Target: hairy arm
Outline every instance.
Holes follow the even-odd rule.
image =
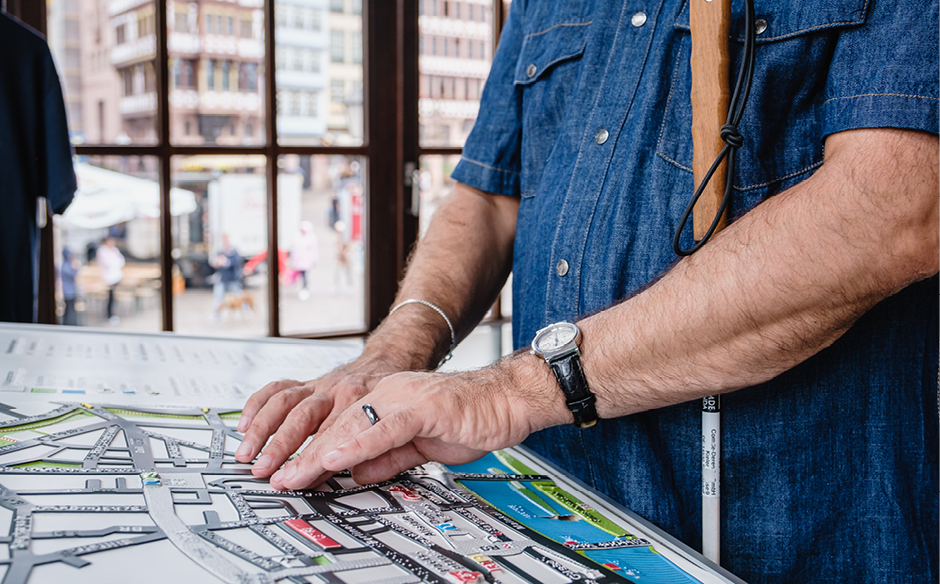
[[[518,198],[493,195],[457,182],[453,192],[438,210],[427,232],[409,262],[406,276],[402,282],[395,303],[414,297],[434,303],[448,315],[455,327],[458,342],[472,331],[493,303],[511,271],[513,245],[519,202]],[[406,370],[434,369],[447,352],[451,341],[449,329],[441,317],[426,306],[412,304],[404,306],[384,322],[369,339],[365,352],[387,358],[392,354]]]
[[[805,182],[765,202],[727,228],[698,253],[678,263],[668,274],[641,294],[581,321],[584,369],[602,417],[611,418],[743,388],[771,379],[830,345],[874,304],[938,270],[938,137],[917,132],[879,129],[844,132],[828,137],[824,165]],[[381,480],[425,459],[453,463],[470,461],[487,451],[516,444],[532,431],[573,421],[554,379],[539,358],[522,351],[486,370],[461,374],[400,374],[379,382],[369,399],[383,420],[370,428],[362,413],[352,408],[271,481],[277,487],[297,488],[321,480],[325,473],[353,466],[360,481]]]
[[[244,409],[238,429],[246,435],[235,457],[242,462],[252,462],[272,435],[272,439],[252,468],[256,476],[269,476],[313,433],[328,427],[345,408],[365,395],[383,378],[396,372],[433,369],[447,352],[451,342],[450,330],[440,315],[426,306],[411,304],[402,307],[382,323],[369,339],[360,358],[322,377],[306,382],[286,380],[271,383],[252,395]],[[470,332],[494,301],[511,269],[513,243],[519,200],[512,197],[491,195],[458,183],[453,192],[438,210],[426,234],[416,249],[395,303],[411,298],[423,299],[439,306],[454,324],[458,340]]]
[[[585,363],[588,379],[598,394],[600,416],[614,417],[750,386],[770,379],[796,365],[833,343],[863,314],[881,300],[938,271],[938,152],[936,135],[883,129],[851,131],[833,135],[826,141],[825,164],[809,179],[757,207],[696,254],[680,263],[650,290],[583,322]]]

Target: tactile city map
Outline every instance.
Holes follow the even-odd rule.
[[[280,492],[250,474],[250,466],[233,459],[242,435],[235,430],[241,411],[209,399],[213,406],[155,404],[158,397],[91,391],[84,395],[35,393],[27,384],[19,391],[0,391],[0,535],[0,570],[0,584],[133,582],[137,584],[177,582],[381,584],[432,583],[588,583],[741,584],[740,580],[712,565],[664,533],[519,447],[490,454],[471,464],[452,468],[429,463],[380,484],[360,486],[342,472],[317,489]],[[17,355],[15,365],[38,371],[41,362]],[[124,337],[102,335],[110,343],[128,341]],[[222,350],[210,341],[201,350]],[[150,337],[145,342],[163,342],[165,337]],[[263,347],[276,358],[274,344]]]
[[[134,408],[91,403],[10,406],[10,400],[0,405],[0,527],[9,524],[9,535],[0,541],[9,551],[1,563],[4,584],[62,581],[104,582],[128,569],[136,582],[201,581],[210,573],[223,582],[440,583],[494,582],[517,583],[570,582],[697,582],[694,563],[631,531],[624,520],[590,505],[525,462],[525,453],[517,450],[491,454],[477,462],[452,469],[429,464],[384,483],[359,487],[347,476],[336,476],[318,490],[279,492],[250,474],[249,466],[236,462],[238,411],[203,408]]]

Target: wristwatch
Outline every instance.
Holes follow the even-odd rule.
[[[581,337],[580,329],[574,324],[569,322],[559,322],[548,326],[538,331],[533,339],[531,352],[542,356],[552,369],[561,389],[565,396],[566,404],[574,416],[576,427],[587,428],[595,425],[598,419],[595,404],[596,397],[589,389],[582,367],[579,348]]]

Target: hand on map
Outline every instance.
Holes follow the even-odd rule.
[[[250,397],[245,406],[237,430],[244,433],[244,438],[236,453],[236,459],[242,462],[252,462],[272,435],[272,439],[253,466],[252,471],[255,476],[266,477],[272,474],[294,453],[311,434],[328,428],[349,405],[369,393],[378,382],[392,372],[386,366],[360,359],[340,367],[321,378],[305,382],[283,380],[270,383]]]
[[[323,429],[300,455],[271,477],[271,485],[279,489],[297,489],[315,486],[337,471],[350,468],[357,483],[363,484],[381,481],[429,460],[450,464],[470,462],[491,451],[518,444],[530,433],[570,418],[558,391],[548,383],[535,384],[542,387],[522,386],[514,382],[515,377],[505,363],[499,366],[478,371],[456,374],[428,373],[401,373],[385,378],[366,396],[346,408],[327,429]],[[372,427],[361,407],[366,403],[371,404],[381,420]]]

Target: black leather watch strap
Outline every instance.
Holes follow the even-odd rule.
[[[575,351],[550,360],[549,363],[566,398],[566,405],[574,415],[575,425],[584,428],[593,426],[598,420],[595,404],[596,397],[589,389],[583,370],[579,352]]]

